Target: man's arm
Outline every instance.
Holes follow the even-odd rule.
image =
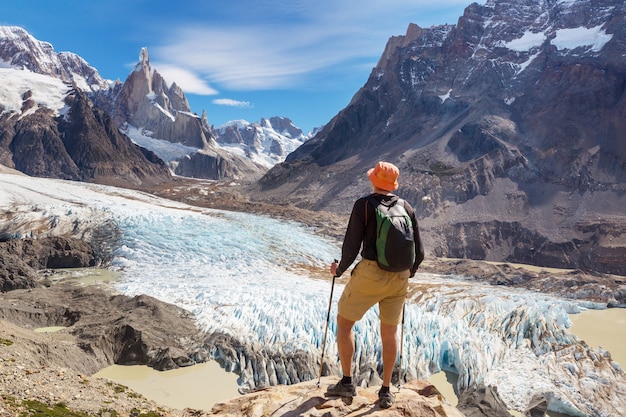
[[[365,210],[365,203],[363,199],[359,199],[354,204],[346,231],[342,247],[342,257],[336,272],[336,276],[341,276],[350,266],[354,261],[358,255],[364,238],[365,224],[364,216]]]

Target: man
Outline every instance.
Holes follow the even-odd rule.
[[[415,245],[415,258],[412,266],[399,272],[390,272],[379,267],[376,258],[376,234],[377,224],[374,204],[392,205],[399,202],[399,197],[391,193],[398,188],[399,169],[394,165],[386,162],[380,162],[366,173],[372,185],[373,193],[369,196],[358,199],[354,204],[343,242],[341,262],[333,262],[330,267],[330,272],[337,278],[350,267],[361,250],[361,260],[355,267],[338,303],[337,328],[337,344],[343,376],[340,382],[329,387],[326,394],[330,396],[352,397],[357,395],[355,385],[352,381],[352,363],[355,349],[353,327],[356,321],[360,320],[369,308],[378,303],[379,307],[380,329],[382,344],[383,368],[383,383],[379,393],[378,405],[382,408],[388,408],[394,403],[394,396],[390,391],[391,379],[397,355],[397,327],[400,322],[404,303],[408,289],[408,278],[413,277],[424,257],[424,251],[420,237],[414,210],[406,201],[401,200],[411,220]]]

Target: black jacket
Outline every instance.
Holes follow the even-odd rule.
[[[361,249],[361,256],[365,259],[376,260],[375,244],[376,240],[376,224],[375,209],[371,203],[367,203],[368,195],[357,200],[354,204],[347,228],[342,247],[342,256],[336,272],[336,276],[341,276],[350,266],[354,262]],[[415,243],[415,251],[416,253],[414,265],[411,269],[411,277],[414,275],[424,258],[424,248],[420,237],[418,225],[414,210],[409,203],[403,200],[405,208],[409,215],[413,224]],[[397,201],[399,197],[392,194],[383,194],[373,193],[372,196],[383,204],[388,204]]]

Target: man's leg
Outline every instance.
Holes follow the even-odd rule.
[[[353,356],[355,351],[354,340],[353,325],[356,323],[345,318],[340,315],[337,315],[337,346],[341,364],[343,376],[346,377],[351,377]]]
[[[390,386],[392,376],[397,356],[397,325],[390,325],[381,323],[380,327],[382,344],[383,368],[383,386],[388,387]]]
[[[352,329],[355,322],[344,318],[340,315],[337,315],[337,345],[342,369],[343,377],[337,384],[330,385],[326,391],[326,395],[333,396],[353,397],[357,395],[356,388],[353,382],[351,373],[352,369],[352,364],[354,352],[354,337]]]

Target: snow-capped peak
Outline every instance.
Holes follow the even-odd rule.
[[[64,114],[67,108],[65,98],[71,89],[71,87],[62,81],[53,77],[47,75],[39,74],[26,70],[17,70],[9,68],[0,68],[0,102],[4,111],[17,112],[22,113],[21,118],[35,111],[40,107],[48,108],[52,110],[57,114]]]
[[[232,120],[225,123],[217,127],[217,130],[220,131],[227,130],[225,129],[236,127],[240,129],[244,129],[250,126],[252,124],[246,120],[242,119],[238,119],[236,120]]]
[[[68,83],[73,83],[83,90],[89,92],[108,88],[108,82],[103,79],[96,70],[87,63],[84,59],[77,55],[69,52],[56,53],[50,43],[37,40],[24,29],[16,26],[0,26],[0,60],[4,62],[6,66],[16,69],[28,70],[34,73],[48,75]]]
[[[216,141],[221,146],[232,152],[239,152],[256,162],[268,168],[285,159],[287,155],[305,142],[310,136],[306,135],[287,118],[283,117],[273,117],[268,119],[262,118],[260,123],[251,123],[242,119],[230,121],[216,128],[217,137]]]

